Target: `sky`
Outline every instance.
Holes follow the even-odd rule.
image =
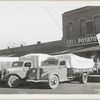
[[[27,45],[29,45],[36,44],[38,40],[39,41],[44,42],[48,42],[52,41],[61,40],[63,36],[62,25],[62,14],[65,12],[78,8],[86,6],[99,6],[100,4],[100,2],[98,1],[83,1],[85,2],[79,1],[47,1],[25,1],[0,1],[0,49],[5,49],[9,46],[10,47],[20,46],[20,44]]]

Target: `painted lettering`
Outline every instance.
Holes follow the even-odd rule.
[[[96,36],[89,36],[91,37],[86,37],[80,38],[70,39],[66,41],[66,45],[74,45],[83,44],[90,43],[97,42],[97,40]]]

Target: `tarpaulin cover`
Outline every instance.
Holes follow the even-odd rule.
[[[65,58],[66,58],[67,62],[67,67],[70,68],[77,68],[81,69],[88,68],[93,68],[94,64],[94,63],[93,59],[89,59],[89,58],[82,57],[72,54],[64,54],[62,55],[58,55],[58,57]]]
[[[32,54],[27,54],[21,57],[20,56],[20,60],[32,60],[34,66],[36,67],[37,66],[37,62],[40,67],[41,66],[41,62],[45,60],[49,57],[51,56],[47,54],[37,53],[30,53]],[[37,60],[38,60],[39,61],[37,61]]]
[[[4,69],[5,68],[11,68],[12,66],[12,62],[17,61],[19,61],[19,57],[0,57],[0,70]]]

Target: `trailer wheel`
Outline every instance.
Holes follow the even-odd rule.
[[[88,76],[87,73],[83,73],[81,76],[80,83],[86,84],[88,80]]]
[[[19,84],[19,78],[17,76],[13,75],[11,75],[8,80],[8,85],[9,87],[16,88]]]
[[[55,75],[53,75],[53,76],[49,78],[49,88],[53,89],[57,88],[59,84],[59,80],[57,76]]]

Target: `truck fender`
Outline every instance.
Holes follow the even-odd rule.
[[[48,76],[48,78],[53,77],[51,76],[56,75],[58,78],[59,79],[59,77],[57,73],[50,73]],[[59,80],[59,81],[60,81],[61,80]]]
[[[79,74],[79,78],[80,77],[84,74],[82,73],[86,73],[88,75],[90,73],[86,72],[83,72]]]
[[[16,76],[21,80],[22,79],[19,75],[15,74],[10,74],[9,73],[8,78],[12,75]]]

